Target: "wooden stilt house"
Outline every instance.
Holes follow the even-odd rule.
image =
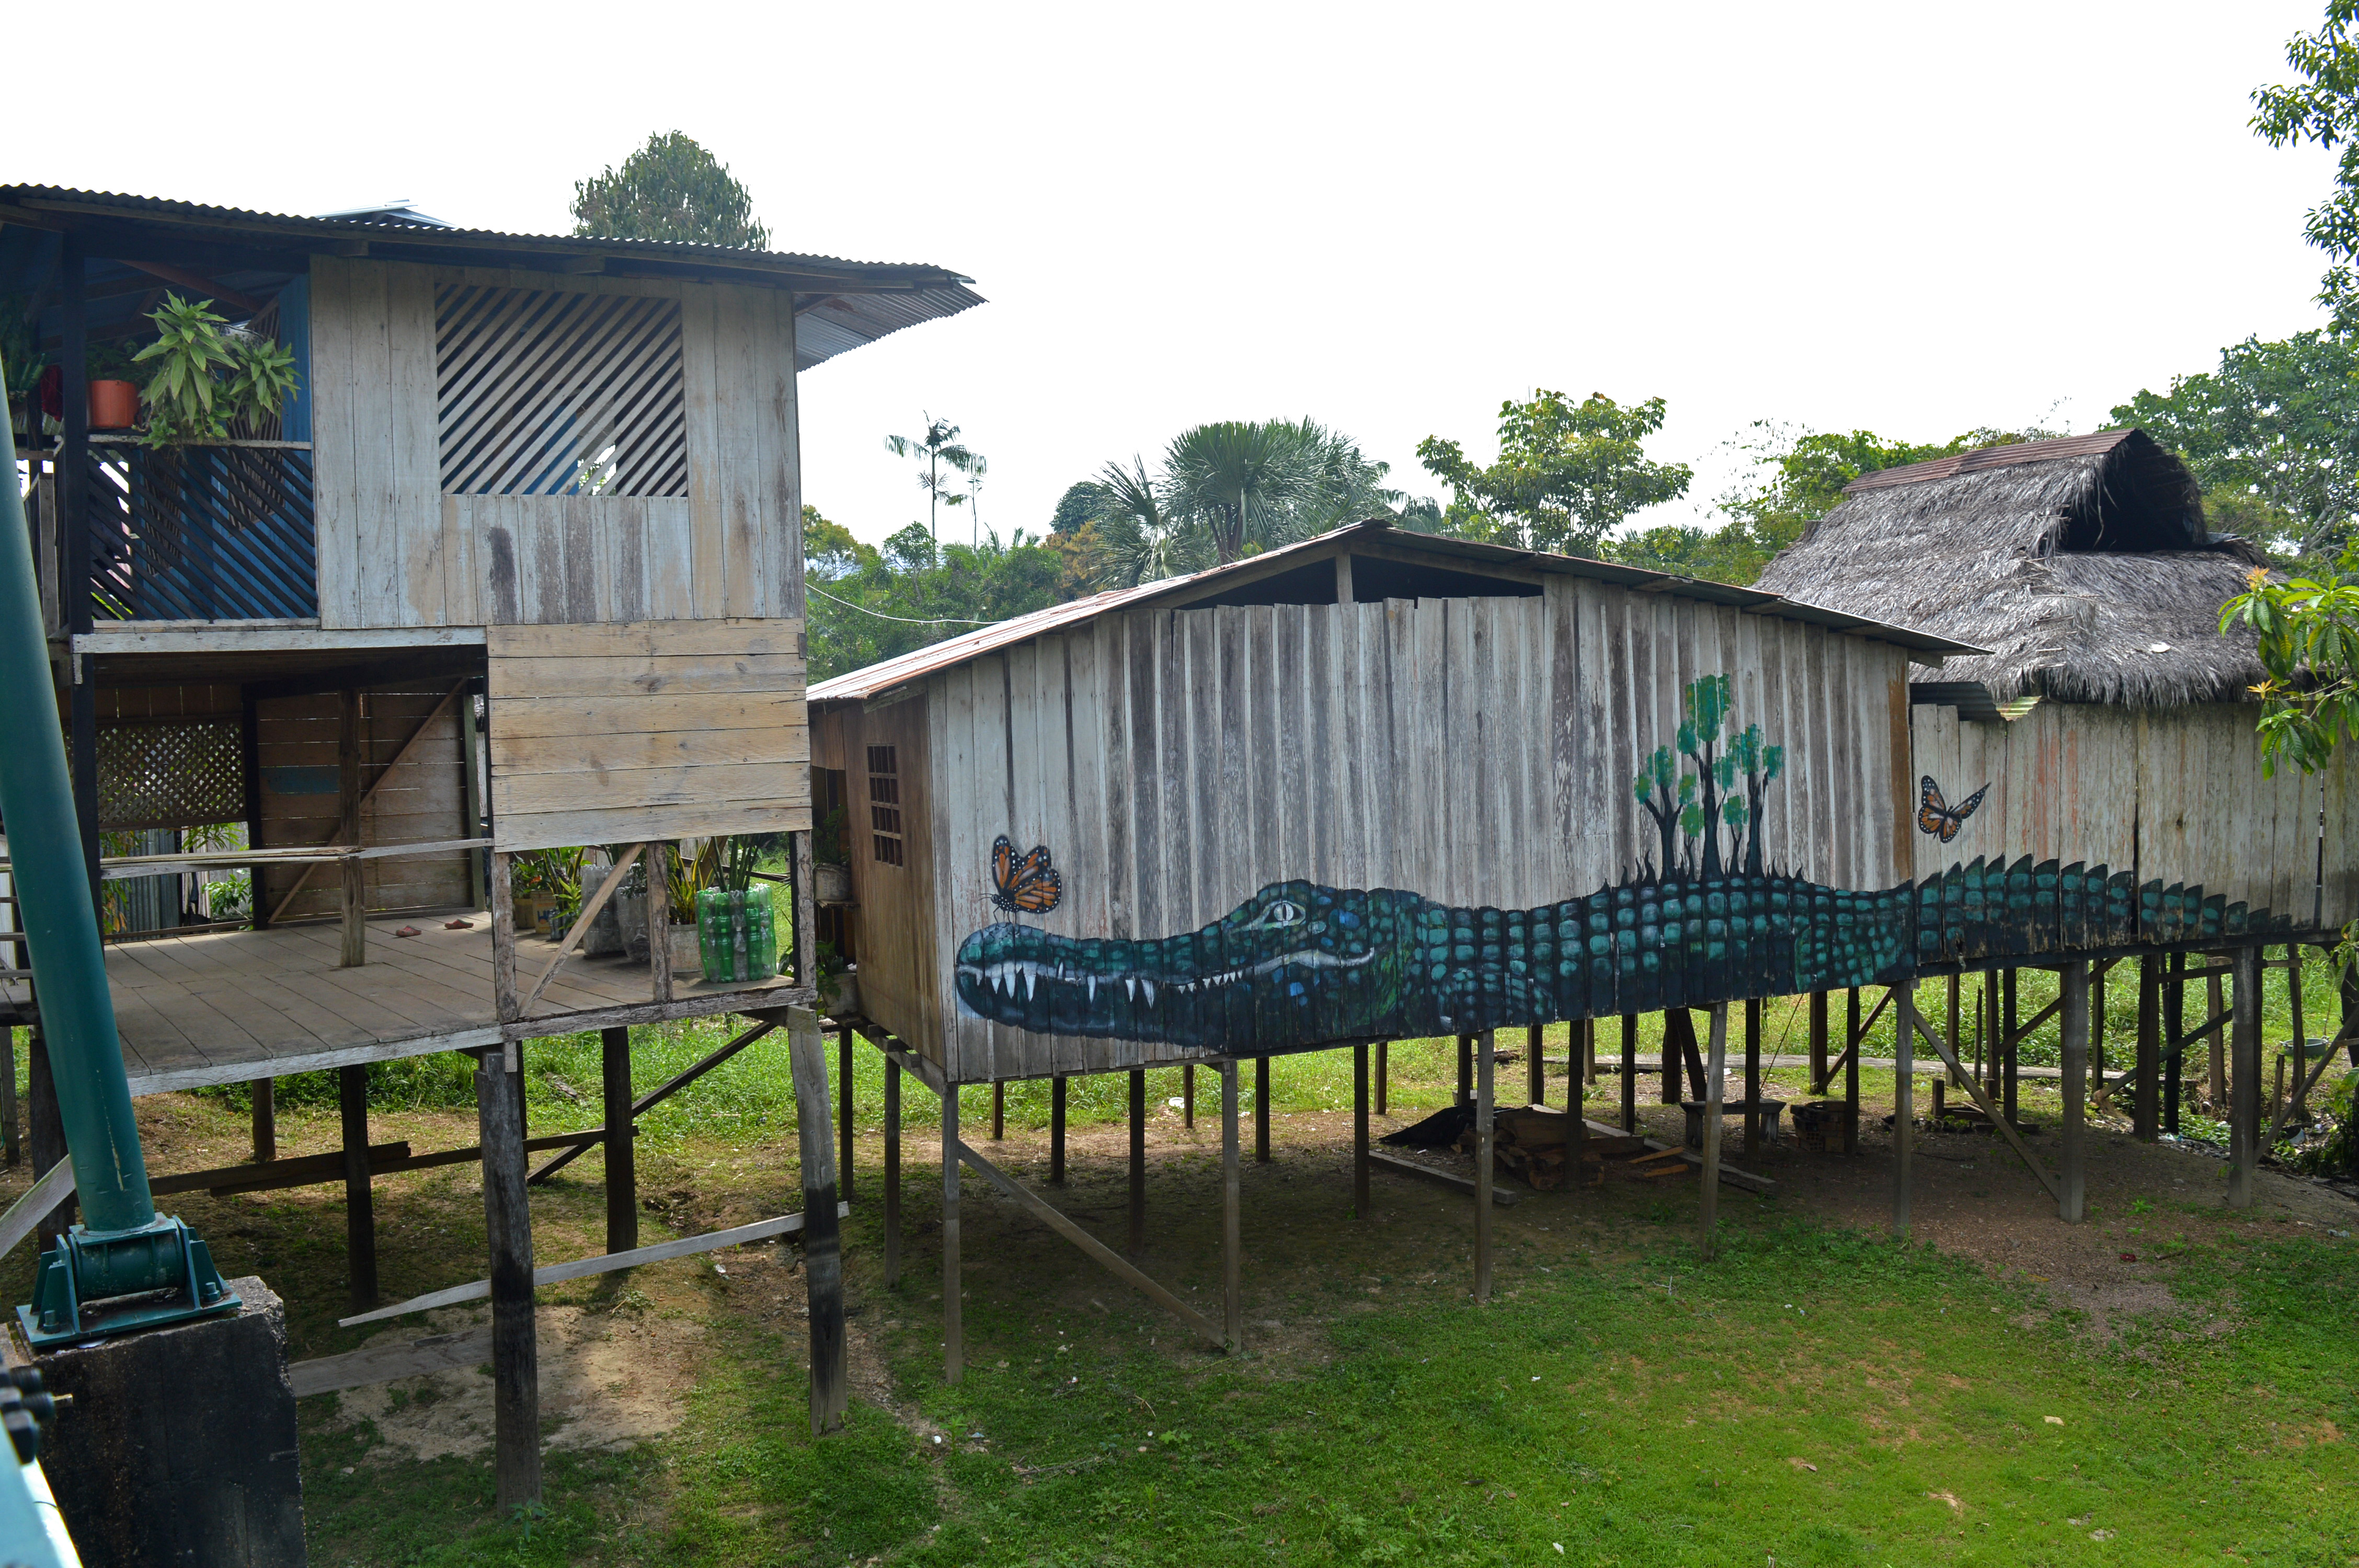
[[[882,336],[980,303],[956,273],[705,245],[510,234],[450,227],[406,210],[311,219],[21,184],[0,188],[0,288],[56,371],[16,412],[62,715],[93,880],[251,868],[252,928],[122,933],[108,963],[134,1093],[251,1080],[258,1164],[176,1178],[180,1188],[345,1183],[356,1309],[377,1296],[368,1195],[371,1175],[454,1157],[370,1150],[363,1074],[368,1063],[446,1049],[480,1054],[505,1506],[538,1490],[519,1040],[603,1028],[610,1053],[605,1127],[561,1145],[606,1149],[611,1250],[635,1247],[628,1025],[744,1011],[758,1035],[811,1000],[808,918],[786,973],[755,982],[699,979],[662,933],[667,857],[682,838],[787,833],[809,859],[798,373]],[[92,427],[91,364],[144,334],[167,292],[199,300],[293,351],[299,388],[275,418],[219,439],[151,448],[132,429]],[[323,1067],[343,1073],[346,1147],[337,1171],[272,1173],[271,1079]],[[584,844],[613,851],[562,944],[523,941],[512,927],[511,857]],[[640,957],[584,956],[574,946],[627,875],[654,888]],[[103,830],[243,824],[244,847],[136,858],[101,855]],[[33,1156],[44,1167],[60,1153],[35,1035]],[[17,974],[7,989],[16,1022],[38,1025],[38,1008]]]

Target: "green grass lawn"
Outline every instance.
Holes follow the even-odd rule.
[[[551,1454],[543,1517],[496,1518],[483,1457],[391,1458],[370,1424],[338,1425],[335,1395],[304,1401],[306,1505],[314,1563],[1121,1564],[1277,1563],[1831,1564],[2359,1562],[2359,1380],[2350,1351],[2359,1242],[2324,1231],[2232,1223],[2214,1197],[2158,1203],[2169,1295],[2104,1338],[2023,1275],[1833,1225],[1785,1203],[1724,1194],[1721,1257],[1697,1260],[1691,1184],[1531,1195],[1500,1217],[1497,1300],[1470,1302],[1466,1206],[1449,1193],[1381,1177],[1375,1222],[1351,1220],[1345,1153],[1330,1119],[1281,1129],[1280,1162],[1247,1170],[1247,1355],[1222,1357],[996,1198],[965,1206],[967,1380],[941,1384],[931,1148],[912,1136],[904,1279],[881,1282],[875,1139],[864,1139],[846,1243],[854,1337],[887,1386],[860,1380],[848,1429],[815,1444],[807,1434],[801,1323],[776,1248],[683,1261],[543,1291],[543,1303],[701,1323],[685,1377],[685,1418],[668,1436],[624,1452]],[[763,1042],[653,1119],[642,1145],[643,1184],[775,1213],[798,1189],[783,1042]],[[198,1200],[186,1207],[232,1274],[257,1268],[289,1298],[297,1355],[347,1349],[362,1336],[339,1329],[342,1212],[330,1188],[310,1201]],[[388,1295],[479,1275],[482,1214],[468,1174],[439,1171],[379,1185]],[[1217,1303],[1217,1171],[1201,1146],[1158,1155],[1149,1272]],[[531,1047],[535,1132],[594,1121],[595,1039]],[[545,1259],[597,1249],[599,1159],[587,1157],[534,1205]],[[1278,1062],[1274,1096],[1282,1113],[1348,1108],[1348,1053]],[[1455,1074],[1448,1041],[1394,1048],[1395,1111],[1443,1103]],[[1077,1155],[1077,1186],[1056,1200],[1111,1240],[1121,1232],[1116,1162]],[[647,1031],[638,1075],[651,1085],[717,1042],[710,1027]],[[415,1110],[385,1119],[402,1136],[470,1137],[421,1078]],[[235,1108],[182,1100],[177,1114],[234,1158]],[[1119,1114],[1116,1077],[1074,1086],[1077,1127]],[[281,1122],[291,1147],[326,1146],[333,1111],[291,1107]],[[855,1080],[864,1132],[875,1126],[875,1057],[863,1050]],[[1015,1128],[1046,1121],[1044,1092],[1011,1096]],[[1175,1072],[1153,1074],[1156,1103],[1180,1091]]]

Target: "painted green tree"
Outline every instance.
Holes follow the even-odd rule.
[[[1766,874],[1760,828],[1764,796],[1784,770],[1784,748],[1765,743],[1757,723],[1723,737],[1732,712],[1732,682],[1725,674],[1701,677],[1683,689],[1681,722],[1677,734],[1678,752],[1695,765],[1682,773],[1671,748],[1658,746],[1633,782],[1633,795],[1653,820],[1659,835],[1658,873],[1716,876],[1741,869],[1749,875]],[[1722,850],[1723,829],[1728,833],[1726,855]]]

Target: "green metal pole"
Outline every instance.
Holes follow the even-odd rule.
[[[140,1230],[156,1217],[124,1066],[56,708],[31,546],[21,497],[13,472],[0,497],[0,693],[5,722],[0,732],[0,819],[5,825],[21,927],[26,934],[60,1109],[87,1230],[101,1232]]]

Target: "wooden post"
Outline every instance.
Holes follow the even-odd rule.
[[[2139,957],[2139,995],[2135,1064],[2136,1077],[2133,1108],[2133,1137],[2151,1142],[2158,1136],[2158,1111],[2160,1103],[2161,988],[2161,960],[2158,955],[2147,954]]]
[[[1760,1140],[1762,1086],[1761,1059],[1763,1006],[1760,999],[1749,998],[1744,1001],[1745,1054],[1745,1090],[1746,1104],[1744,1124],[1744,1147],[1749,1159],[1757,1152]]]
[[[818,943],[818,924],[812,833],[807,831],[789,835],[793,854],[793,971],[798,986],[809,988],[817,985]],[[844,1184],[842,1202],[851,1200],[849,1150],[843,1159]]]
[[[1598,1075],[1595,1022],[1593,1018],[1585,1018],[1576,1022],[1583,1067],[1583,1086],[1594,1087]],[[1568,1096],[1569,1102],[1577,1107],[1586,1096]]]
[[[1722,1122],[1728,1025],[1728,1004],[1725,1000],[1713,1003],[1711,1010],[1703,1105],[1700,1212],[1701,1227],[1700,1251],[1707,1262],[1715,1257],[1717,1200],[1721,1162]]]
[[[606,1241],[608,1253],[632,1250],[638,1246],[638,1230],[630,1038],[627,1025],[601,1030]]]
[[[45,1032],[36,1023],[28,1032],[28,1139],[33,1177],[37,1180],[69,1156],[46,1047]],[[70,1196],[41,1219],[37,1227],[38,1246],[44,1251],[55,1246],[60,1233],[71,1224],[76,1204]]]
[[[1821,990],[1810,993],[1809,1000],[1808,1030],[1809,1079],[1813,1096],[1823,1096],[1831,1072],[1829,1056],[1830,1000],[1828,991]]]
[[[1388,1115],[1388,1041],[1380,1041],[1375,1044],[1374,1098],[1374,1110],[1377,1116]]]
[[[2260,947],[2249,945],[2237,947],[2233,954],[2234,1012],[2231,1040],[2234,1059],[2231,1079],[2233,1100],[2230,1106],[2231,1159],[2228,1202],[2232,1208],[2250,1208],[2256,1200],[2255,1180],[2261,1151],[2261,1067],[2262,1047]]]
[[[1354,1105],[1353,1215],[1356,1219],[1366,1220],[1370,1216],[1369,1047],[1364,1044],[1353,1045]]]
[[[1050,1171],[1049,1181],[1050,1185],[1063,1185],[1066,1176],[1067,1078],[1060,1075],[1052,1078]]]
[[[339,1069],[339,1091],[347,1223],[347,1249],[351,1299],[356,1312],[375,1307],[378,1294],[372,1195],[368,1154],[367,1077],[365,1065],[349,1065]]]
[[[1671,1011],[1666,1009],[1661,1014],[1661,1076],[1660,1096],[1661,1103],[1667,1106],[1677,1105],[1680,1099],[1679,1051],[1671,1025]]]
[[[5,1062],[0,1062],[0,1161],[12,1167],[21,1162],[20,1121],[16,1082],[16,1054],[15,1027],[0,1028],[0,1034],[5,1034]],[[25,950],[21,944],[17,947],[16,967],[21,970],[27,967]]]
[[[1897,988],[1894,1009],[1896,1046],[1894,1145],[1895,1165],[1892,1227],[1895,1235],[1905,1239],[1910,1235],[1913,1148],[1913,1061],[1916,1018],[1915,979],[1909,979]]]
[[[1846,1111],[1843,1120],[1843,1152],[1847,1155],[1859,1154],[1860,1087],[1859,1057],[1864,1047],[1860,995],[1858,987],[1848,988],[1846,1039],[1849,1047],[1845,1061],[1845,1098]]]
[[[267,1076],[249,1081],[250,1112],[254,1161],[266,1163],[276,1159],[275,1108],[275,1079]],[[10,1142],[13,1147],[14,1134],[12,1126]]]
[[[1460,1034],[1456,1037],[1457,1048],[1457,1104],[1462,1107],[1472,1106],[1473,1099],[1473,1035]]]
[[[503,1512],[538,1502],[541,1489],[538,1387],[533,1289],[533,1249],[527,1195],[520,1072],[510,1070],[501,1050],[484,1052],[475,1073],[490,1265],[489,1279],[493,1317],[492,1361],[494,1371],[496,1505]],[[495,918],[506,904],[504,886],[495,885]],[[495,883],[506,882],[505,868],[495,873]]]
[[[1191,1131],[1194,1124],[1196,1085],[1196,1071],[1194,1063],[1183,1064],[1182,1076],[1182,1090],[1183,1128]]]
[[[647,896],[647,921],[650,945],[650,969],[652,999],[660,1003],[674,1000],[669,936],[670,922],[669,876],[671,845],[662,841],[649,841],[646,852]]]
[[[360,839],[362,705],[359,690],[348,687],[341,692],[338,743],[339,842],[349,847],[357,847]],[[342,945],[339,967],[360,967],[365,964],[365,911],[364,866],[354,860],[340,860]]]
[[[1146,1195],[1146,1116],[1145,1071],[1135,1069],[1128,1074],[1129,1148],[1128,1251],[1135,1257],[1143,1252],[1144,1243]]]
[[[1224,1334],[1232,1355],[1243,1351],[1243,1314],[1241,1271],[1241,1177],[1238,1104],[1239,1091],[1237,1065],[1233,1059],[1220,1062],[1223,1137],[1223,1282]]]
[[[992,1122],[991,1139],[995,1141],[1004,1141],[1006,1096],[1004,1081],[994,1081],[993,1087]]]
[[[2165,1047],[2177,1041],[2177,1049],[2169,1051],[2164,1060],[2162,1131],[2175,1136],[2180,1130],[2182,1073],[2185,1057],[2185,988],[2186,955],[2183,949],[2171,953],[2165,983],[2163,1023]]]
[[[2302,986],[2302,959],[2300,945],[2288,945],[2287,948],[2288,972],[2288,991],[2292,1033],[2293,1087],[2292,1111],[2294,1119],[2305,1122],[2308,1119],[2306,1094],[2308,1083],[2308,1044]],[[2280,1120],[2272,1115],[2272,1141]]]
[[[797,1099],[801,1174],[805,1280],[810,1329],[810,1417],[813,1436],[842,1426],[848,1403],[848,1374],[840,1226],[834,1153],[830,1142],[827,1054],[817,1011],[799,1007],[787,1010],[790,1067]],[[955,1169],[954,1146],[946,1147]]]
[[[2092,1093],[2103,1093],[2106,1080],[2106,980],[2109,969],[2104,965],[2093,965],[2091,968],[2090,1000],[2090,1040],[2089,1052],[2092,1069]]]
[[[2216,1113],[2228,1109],[2229,1096],[2227,1055],[2223,1026],[2215,1025],[2206,1033],[2208,1095],[2212,1109]],[[2207,1018],[2216,1018],[2225,1010],[2222,974],[2207,956],[2206,1000],[2208,1004]]]
[[[1491,1294],[1493,1259],[1493,1215],[1495,1172],[1494,1081],[1495,1054],[1493,1032],[1483,1031],[1476,1046],[1474,1067],[1475,1194],[1474,1298],[1478,1303],[1487,1303]]]
[[[2065,963],[2060,974],[2062,1089],[2062,1171],[2060,1217],[2068,1223],[2079,1224],[2085,1211],[2086,1080],[2091,1007],[2089,965],[2077,959]]]
[[[363,862],[348,858],[339,861],[340,880],[341,947],[339,968],[364,967],[366,962],[366,942],[364,871]]]
[[[901,1232],[900,1213],[901,1193],[901,1068],[898,1062],[888,1056],[886,1060],[884,1125],[884,1277],[887,1288],[897,1284],[899,1275]],[[1062,1078],[1055,1081],[1061,1090]]]
[[[942,1203],[942,1281],[945,1382],[954,1386],[962,1380],[963,1360],[959,1216],[959,1087],[954,1082],[944,1087],[941,1108]]]
[[[1621,1125],[1624,1131],[1635,1131],[1637,1125],[1636,1111],[1636,1080],[1637,1074],[1637,1020],[1636,1014],[1622,1014],[1621,1021],[1622,1073],[1621,1077]]]
[[[2018,1081],[2017,1077],[2019,1011],[2018,1005],[2018,970],[2010,968],[2002,971],[2002,1007],[2000,1053],[2002,1113],[2010,1125],[2018,1123]]]
[[[853,1035],[850,1029],[840,1026],[837,1030],[838,1054],[837,1108],[839,1152],[837,1161],[840,1202],[850,1203],[853,1197],[855,1095]]]
[[[1955,1051],[1962,1037],[1962,976],[1954,972],[1946,978],[1946,1037]]]
[[[2003,1094],[2004,1019],[2000,971],[1994,968],[1984,971],[1984,1013],[1988,1036],[1987,1072],[1984,1085],[1987,1098],[1996,1101]]]
[[[520,1010],[516,977],[516,961],[510,856],[495,850],[489,856],[490,913],[493,953],[493,984],[495,1017],[501,1022],[514,1022]]]
[[[1534,1023],[1527,1029],[1527,1103],[1537,1105],[1545,1103],[1544,1026]],[[1581,1023],[1577,1021],[1571,1024],[1569,1048],[1571,1058],[1568,1064],[1568,1088],[1575,1082],[1579,1067],[1578,1058]],[[1577,1101],[1580,1097],[1569,1092],[1568,1101]]]
[[[1268,1056],[1256,1057],[1255,1129],[1256,1162],[1270,1162],[1270,1065]]]

